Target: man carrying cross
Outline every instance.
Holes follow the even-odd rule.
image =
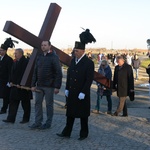
[[[43,53],[39,55],[36,61],[31,86],[32,91],[34,91],[37,89],[43,91],[41,92],[36,92],[35,95],[35,123],[30,126],[28,126],[32,129],[46,129],[51,127],[52,120],[53,116],[53,96],[54,92],[55,94],[59,93],[59,90],[61,86],[62,78],[62,73],[60,64],[59,59],[55,52],[51,50],[51,43],[48,41],[46,40],[41,43],[41,48],[43,52]],[[47,118],[46,122],[42,125],[43,117],[42,103],[45,96],[46,105],[47,117]]]
[[[19,105],[19,104],[21,100],[21,104],[24,111],[23,117],[21,122],[19,123],[25,123],[29,122],[30,117],[30,113],[31,107],[30,100],[32,95],[31,91],[26,91],[28,90],[17,88],[20,87],[20,83],[25,70],[28,63],[28,59],[26,58],[25,58],[23,50],[20,48],[17,49],[15,49],[15,60],[12,66],[10,77],[10,80],[9,80],[11,88],[10,93],[10,101],[8,115],[6,120],[3,120],[3,122],[10,123],[14,123],[16,119],[17,112]]]

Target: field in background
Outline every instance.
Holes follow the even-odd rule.
[[[8,49],[7,54],[14,59],[14,49]],[[24,55],[27,56],[27,55],[32,53],[32,50],[30,49],[25,49],[24,51]]]
[[[132,49],[134,50],[108,50],[104,48],[99,48],[101,49],[86,49],[86,53],[87,53],[91,52],[93,56],[93,60],[96,65],[97,61],[97,55],[98,53],[102,53],[106,54],[111,53],[115,54],[118,53],[128,53],[135,54],[135,53],[139,55],[146,55],[148,51],[146,50]],[[149,65],[147,64],[150,64],[150,59],[145,59],[147,60],[143,60],[141,66],[145,68]],[[14,60],[14,49],[8,49],[7,54],[13,58]],[[32,49],[24,49],[24,54],[26,57],[32,53]],[[71,47],[70,49],[66,49],[62,50],[64,52],[68,54],[68,55],[71,54],[72,50]]]
[[[147,68],[147,67],[150,63],[150,59],[145,59],[147,60],[143,60],[141,64],[141,67]]]

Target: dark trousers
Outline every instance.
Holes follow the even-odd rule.
[[[127,115],[127,108],[126,101],[126,97],[119,97],[119,102],[116,112],[119,113],[122,111],[123,111],[123,115]]]
[[[3,97],[2,95],[3,99],[3,106],[1,107],[1,111],[4,112],[6,112],[8,108],[9,103],[10,89],[10,88],[5,86],[3,90],[2,89]]]
[[[23,119],[21,120],[28,121],[29,121],[30,117],[31,106],[30,99],[20,100],[11,99],[10,101],[8,115],[7,120],[14,121],[15,121],[18,109],[20,102],[21,100],[21,104],[24,112],[23,117]]]
[[[111,95],[107,95],[106,98],[108,103],[107,105],[108,107],[107,106],[107,111],[110,112],[112,111],[112,102]],[[97,97],[97,102],[95,108],[95,109],[99,111],[101,106],[101,103],[102,97],[98,92]]]
[[[112,111],[112,102],[111,95],[107,95],[106,98],[108,103],[107,106],[108,106],[107,111],[110,112]]]
[[[84,117],[86,118],[80,118],[81,129],[80,132],[80,137],[87,137],[88,135],[89,130],[88,129],[88,117]],[[63,129],[62,134],[64,134],[66,136],[70,136],[72,131],[73,126],[75,118],[71,117],[67,117],[66,124],[65,128]]]
[[[3,105],[1,109],[2,112],[6,112],[9,104],[9,98],[3,98]]]

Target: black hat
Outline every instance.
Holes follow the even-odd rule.
[[[3,43],[5,44],[1,44],[1,48],[4,50],[6,50],[10,47],[11,48],[15,47],[14,43],[12,42],[18,43],[18,41],[15,41],[10,38],[7,38],[5,42]]]
[[[81,43],[86,44],[94,42],[95,44],[96,40],[92,34],[91,34],[89,29],[87,29],[79,35]]]
[[[76,41],[75,43],[75,47],[73,48],[78,49],[85,50],[85,45],[89,43],[96,42],[96,40],[90,32],[90,31],[91,30],[87,29],[79,35],[80,41],[81,42]]]
[[[75,44],[75,45],[74,49],[78,49],[85,50],[85,44],[84,44],[80,42],[76,41]]]

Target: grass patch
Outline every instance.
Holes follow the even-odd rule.
[[[150,63],[150,59],[145,59],[147,60],[143,60],[141,63],[141,67],[147,68],[147,67]]]

